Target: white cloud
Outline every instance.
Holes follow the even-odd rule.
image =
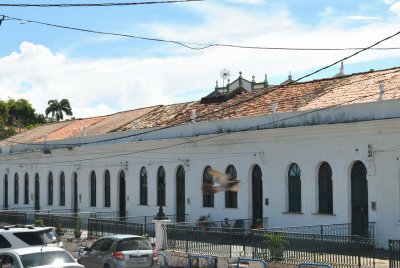
[[[353,16],[349,16],[344,19],[350,20],[357,21],[368,21],[379,20],[380,18],[381,17],[371,16],[354,15]]]
[[[227,0],[227,2],[236,3],[251,4],[260,4],[266,2],[263,0]]]
[[[235,80],[239,71],[243,71],[244,77],[250,79],[254,74],[257,81],[261,81],[267,72],[270,82],[278,83],[283,81],[271,81],[273,77],[285,75],[291,70],[294,78],[298,78],[298,73],[317,69],[355,52],[353,51],[340,51],[310,52],[238,49],[222,47],[216,47],[205,50],[195,51],[173,46],[171,56],[160,58],[73,59],[50,50],[42,45],[25,42],[20,45],[20,50],[0,59],[0,99],[15,98],[24,98],[30,101],[38,112],[43,113],[49,99],[66,98],[70,100],[76,118],[108,114],[114,112],[152,105],[198,100],[212,91],[219,76],[219,71],[225,67],[231,70],[231,78]],[[316,26],[312,29],[295,23],[284,9],[270,12],[266,20],[263,11],[248,13],[232,7],[204,3],[196,6],[199,13],[205,14],[205,23],[197,26],[183,27],[160,25],[151,25],[151,30],[160,37],[179,40],[184,36],[187,41],[198,42],[217,40],[222,43],[231,43],[245,45],[279,47],[365,47],[397,31],[397,22],[384,23],[380,21],[349,30],[336,25],[328,25]],[[388,58],[400,55],[398,50],[392,51],[370,51],[353,58],[344,64],[359,62]],[[383,43],[383,46],[396,46],[393,40]],[[376,67],[369,66],[363,71]],[[193,94],[194,89],[198,90]]]
[[[394,2],[390,7],[389,10],[394,13],[399,15],[400,11],[400,1],[396,1],[398,2]]]
[[[384,0],[385,5],[386,4],[390,4],[389,5],[394,3],[395,2],[397,1],[395,0]]]

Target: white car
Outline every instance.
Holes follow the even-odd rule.
[[[0,253],[0,268],[35,268],[33,267],[42,268],[85,268],[81,265],[76,262],[69,252],[64,249],[55,247],[37,246],[33,246],[35,247],[22,248],[10,250],[5,251]]]
[[[0,252],[5,250],[32,246],[43,245],[58,247],[63,248],[63,243],[57,235],[52,227],[40,227],[28,226],[22,227],[8,226],[0,228]]]

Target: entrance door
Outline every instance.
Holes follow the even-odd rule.
[[[252,176],[252,207],[253,225],[255,228],[257,221],[258,220],[262,220],[263,216],[262,203],[263,198],[262,183],[262,173],[260,168],[257,164],[253,169]]]
[[[73,179],[73,212],[76,213],[78,212],[78,177],[76,172],[74,172]]]
[[[353,166],[351,172],[351,211],[352,223],[351,221],[352,229],[352,235],[358,235],[364,237],[368,237],[368,188],[366,176],[367,175],[367,171],[364,165],[361,161],[357,161]]]
[[[8,175],[5,175],[4,184],[4,209],[8,209]]]
[[[183,167],[179,165],[176,176],[176,217],[177,222],[184,222],[185,220],[185,172]]]
[[[36,174],[35,177],[35,190],[34,199],[35,197],[34,203],[34,207],[35,211],[39,211],[40,209],[40,179],[38,174]]]
[[[125,220],[126,214],[126,186],[125,175],[124,171],[122,171],[120,172],[119,181],[119,216],[121,219],[119,220]]]

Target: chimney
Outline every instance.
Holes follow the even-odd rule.
[[[137,130],[139,127],[139,122],[136,120],[132,122],[132,130]]]
[[[83,132],[82,136],[87,136],[87,127],[83,127]]]
[[[271,109],[273,114],[276,114],[277,104],[274,100],[271,104]]]
[[[196,109],[193,109],[191,112],[191,122],[194,123],[195,123],[196,117]]]
[[[384,82],[382,82],[378,85],[379,89],[379,99],[380,101],[384,100],[384,96],[385,88]]]

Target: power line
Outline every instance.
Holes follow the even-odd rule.
[[[121,6],[146,5],[163,4],[181,3],[188,2],[192,2],[205,1],[203,0],[167,0],[165,1],[160,1],[138,2],[116,3],[91,3],[69,4],[71,3],[65,4],[0,4],[0,7],[100,7]]]
[[[378,92],[376,92],[365,96],[360,96],[344,102],[313,110],[296,115],[271,122],[257,125],[233,132],[229,132],[217,134],[212,134],[206,137],[193,140],[184,141],[179,143],[162,146],[130,152],[126,152],[122,153],[100,156],[96,157],[82,158],[66,161],[65,160],[57,162],[58,161],[44,163],[47,165],[50,164],[63,164],[74,163],[82,161],[90,161],[118,157],[150,152],[165,149],[171,148],[188,144],[198,142],[209,140],[224,136],[246,131],[258,129],[258,128],[276,124],[299,117],[333,108],[346,104],[351,103],[357,100],[360,100],[381,94]],[[398,89],[394,88],[384,92],[389,92]],[[396,70],[395,73],[400,73],[400,70]],[[24,160],[31,160],[33,159],[27,158]],[[22,164],[19,161],[18,164]],[[40,164],[39,162],[35,164]]]
[[[184,125],[189,122],[181,122],[183,123],[178,123],[141,132],[142,133],[136,133],[122,137],[110,138],[103,140],[89,142],[85,142],[78,144],[67,144],[59,143],[53,145],[62,147],[56,147],[58,148],[68,147],[73,146],[78,147],[83,145],[87,145],[108,142],[117,140],[126,139],[151,133],[179,126]],[[262,90],[260,93],[256,94],[251,97],[237,102],[228,107],[224,107],[218,110],[215,110],[205,114],[199,115],[197,119],[206,117],[215,113],[223,112],[224,111],[235,107],[243,103],[250,101],[259,97],[265,94],[267,94],[284,87],[288,85],[280,85],[270,90],[266,93]],[[341,79],[343,83],[337,83],[335,79],[329,84],[324,86],[324,94],[334,89],[333,87],[344,86],[354,84],[360,82],[357,80],[347,84],[346,77]],[[47,146],[51,147],[53,144],[42,143],[30,143],[14,141],[8,141],[9,143],[14,144],[26,145],[43,146]],[[298,98],[298,96],[286,99],[285,99],[278,102],[279,105],[288,101],[292,101]],[[400,69],[396,69],[392,71],[391,70],[390,74],[399,73]],[[373,77],[382,75],[378,71]],[[107,151],[99,152],[99,154],[107,153]],[[326,90],[330,88],[330,90]]]
[[[350,55],[338,60],[333,63],[318,69],[293,81],[289,84],[277,86],[271,90],[271,88],[267,93],[274,91],[280,88],[290,85],[324,70],[335,65],[340,62],[351,58],[367,50],[369,50],[385,41],[386,41],[400,34],[400,31],[397,32],[378,41],[369,46],[366,47]],[[101,143],[116,140],[125,139],[136,136],[151,133],[153,132],[170,128],[187,123],[186,121],[182,123],[170,125],[156,129],[151,130],[122,137],[114,138],[91,142],[82,143],[78,145],[74,144],[57,144],[60,146],[78,146],[92,144]],[[201,115],[197,118],[201,118],[211,114],[223,111],[237,106],[245,102],[247,102],[263,95],[266,93],[262,90],[260,94],[256,94],[251,97],[228,106],[216,111],[213,111],[207,114]],[[17,144],[21,144],[32,145],[32,143],[19,143]],[[34,145],[42,145],[37,143]],[[12,19],[17,19],[13,18],[6,16]],[[12,143],[16,143],[18,142],[14,142]]]
[[[67,144],[59,143],[53,145],[57,148],[72,147],[70,146],[78,147],[84,145],[88,145],[93,144],[113,141],[117,140],[126,139],[151,133],[175,127],[186,124],[188,122],[184,122],[157,128],[138,133],[131,134],[123,137],[109,138],[110,139],[82,143],[78,144]],[[200,115],[196,118],[208,117],[207,116],[227,110],[244,103],[266,94],[270,93],[285,86],[275,86],[277,87],[271,90],[266,93],[263,91],[249,98],[242,100],[227,107],[222,108],[218,110],[215,110],[206,114]],[[352,82],[348,83],[346,77],[341,79],[341,82],[337,83],[336,79],[333,80],[332,83],[323,86],[325,94],[332,90],[336,87],[352,85],[362,81],[362,77],[361,80],[355,80]],[[42,143],[30,143],[14,141],[10,140],[9,143],[14,144],[26,145],[41,146],[49,146],[50,149],[52,149],[52,144]],[[278,104],[283,104],[288,101],[296,100],[300,96],[296,96],[291,98],[285,99],[278,101]],[[398,73],[400,72],[400,69],[396,69],[389,72],[389,74]],[[382,75],[378,72],[374,74],[372,78]],[[110,151],[104,151],[100,150],[97,154],[107,153]]]
[[[272,50],[295,51],[342,51],[363,50],[364,48],[351,47],[343,48],[312,48],[290,47],[280,47],[258,46],[249,46],[232,44],[224,43],[202,43],[181,41],[164,39],[160,38],[156,38],[141,36],[126,34],[102,31],[86,29],[82,28],[61,25],[44,22],[40,21],[18,18],[5,15],[0,15],[0,18],[5,18],[2,20],[13,20],[18,21],[24,24],[27,23],[32,23],[52,27],[70,30],[92,33],[96,34],[116,36],[137,39],[141,40],[158,42],[171,43],[190,49],[195,50],[203,50],[208,48],[217,47],[224,47],[240,49],[265,50]],[[400,50],[400,47],[371,47],[370,50]],[[190,0],[193,1],[201,1],[199,0]]]

